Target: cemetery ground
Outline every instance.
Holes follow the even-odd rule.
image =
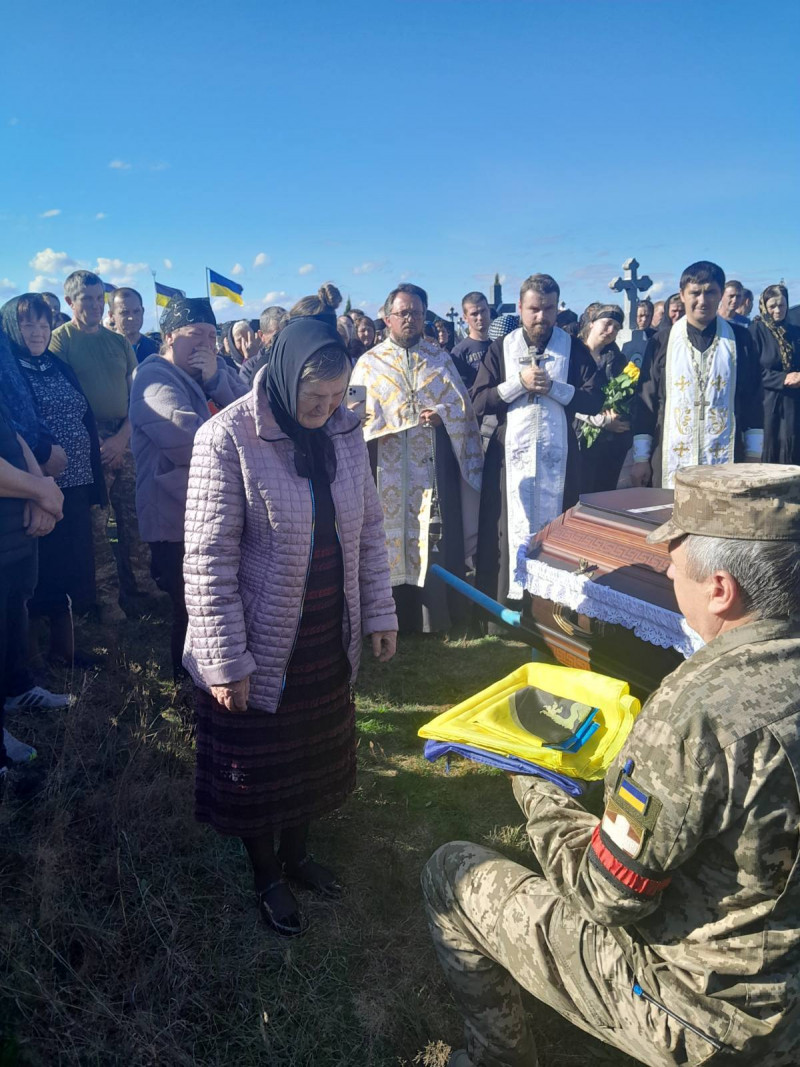
[[[519,666],[530,655],[527,646],[494,638],[452,641],[430,636],[403,637],[395,661],[385,666],[366,656],[357,686],[359,786],[343,808],[314,826],[311,846],[317,857],[336,866],[349,890],[336,906],[300,895],[313,924],[305,938],[282,942],[259,922],[246,858],[239,841],[222,838],[193,821],[193,735],[187,694],[166,681],[169,637],[167,620],[157,616],[124,624],[117,636],[89,630],[89,646],[108,651],[103,671],[74,677],[78,703],[68,712],[15,713],[7,724],[14,734],[36,746],[39,759],[13,775],[0,814],[0,1067],[444,1067],[451,1045],[461,1046],[461,1024],[439,972],[424,918],[418,875],[426,859],[442,842],[465,838],[487,844],[524,863],[529,853],[522,818],[503,773],[454,761],[451,772],[425,762],[416,729],[429,718]],[[580,1067],[591,1062],[631,1067],[635,1062],[601,1045],[531,999],[529,1003],[543,1067]],[[54,689],[64,676],[48,679]]]

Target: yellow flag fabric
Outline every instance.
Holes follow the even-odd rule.
[[[627,682],[593,672],[540,663],[529,663],[460,704],[438,716],[419,730],[419,737],[468,745],[506,756],[516,756],[569,777],[585,780],[601,779],[619,752],[641,708],[640,700],[632,696]],[[554,695],[598,709],[594,721],[599,727],[576,753],[546,746],[543,740],[520,726],[512,706],[513,695],[525,687],[533,687]]]
[[[243,287],[232,280],[225,277],[210,269],[208,270],[209,286],[209,291],[210,295],[224,297],[239,305],[243,305]]]

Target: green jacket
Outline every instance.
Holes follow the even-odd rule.
[[[524,812],[533,850],[549,883],[570,905],[596,923],[611,928],[636,978],[647,993],[696,1026],[713,1030],[729,1048],[744,1049],[763,1066],[777,1062],[800,1042],[800,702],[800,620],[751,622],[719,636],[674,671],[645,705],[623,749],[605,779],[604,814],[600,820],[554,786],[523,776],[514,779],[514,792]]]

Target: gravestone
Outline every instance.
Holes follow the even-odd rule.
[[[636,314],[639,294],[644,295],[652,286],[652,280],[647,276],[638,277],[639,263],[634,257],[623,263],[623,278],[615,277],[609,284],[610,290],[623,293],[624,313],[624,324],[617,337],[617,342],[623,354],[640,366],[643,358],[648,339],[645,331],[636,328]]]

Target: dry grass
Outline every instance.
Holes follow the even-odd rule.
[[[169,638],[162,619],[126,624],[120,645],[95,632],[95,643],[110,641],[108,668],[96,677],[75,679],[80,703],[69,712],[15,715],[11,731],[37,745],[40,758],[25,771],[16,773],[0,811],[0,896],[4,926],[0,946],[0,1067],[162,1067],[363,1067],[442,1067],[461,1028],[438,972],[422,914],[418,881],[421,865],[437,845],[454,837],[471,837],[525,859],[519,814],[502,777],[487,769],[459,766],[448,776],[422,759],[415,729],[434,713],[519,665],[528,653],[524,647],[495,640],[452,644],[432,638],[408,639],[390,667],[369,663],[359,683],[359,787],[344,809],[317,825],[312,844],[317,855],[334,863],[349,884],[348,897],[336,907],[304,899],[312,921],[311,932],[298,942],[282,943],[258,924],[246,861],[239,844],[195,825],[192,812],[193,736],[184,696],[162,678]],[[543,1067],[565,1067],[595,1061],[599,1046],[538,1007]]]

